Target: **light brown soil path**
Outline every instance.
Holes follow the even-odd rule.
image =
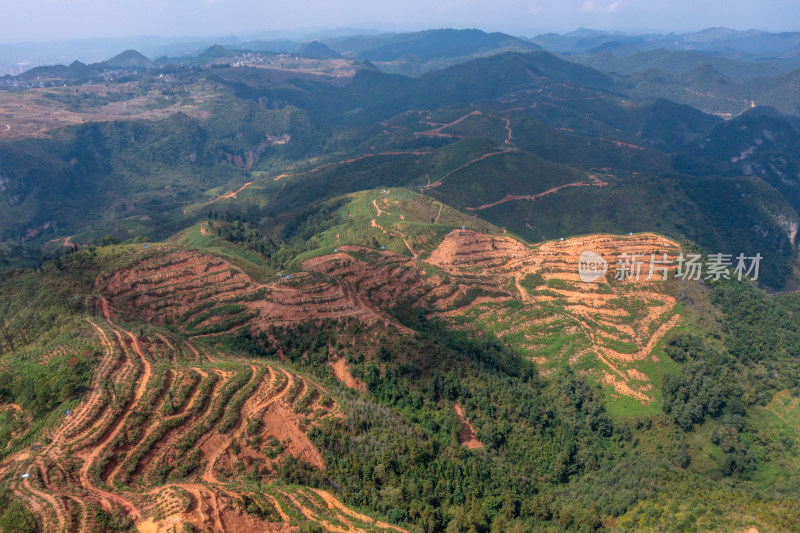
[[[24,493],[19,487],[12,490],[16,496],[21,500],[26,502],[35,516],[41,517],[42,522],[46,531],[50,531],[47,529],[51,525],[50,514],[46,506],[32,492]]]
[[[380,230],[385,234],[388,232],[385,229],[377,223],[377,218],[384,214],[391,214],[390,212],[384,211],[379,207],[377,203],[377,199],[373,199],[372,203],[375,208],[377,212],[376,218],[371,220],[371,226],[376,228]],[[382,198],[383,197],[389,194],[390,190],[388,190],[382,194]]]
[[[635,359],[642,359],[651,354],[655,346],[666,334],[669,330],[678,325],[681,319],[680,315],[676,314],[663,324],[653,333],[645,346],[638,353],[631,355]]]
[[[164,488],[171,486],[180,488],[188,492],[197,504],[197,511],[202,522],[206,523],[210,520],[213,524],[213,532],[223,532],[225,529],[221,521],[219,505],[214,491],[201,484],[195,483],[176,483],[164,486]],[[203,505],[204,501],[208,503],[208,509],[204,512]]]
[[[528,292],[521,284],[521,278],[525,275],[525,271],[523,271],[514,276],[514,280],[515,286],[520,295],[521,301],[524,303],[528,303],[534,300],[533,299]]]
[[[151,367],[141,350],[137,338],[129,331],[121,329],[132,340],[132,349],[141,360],[143,367],[143,371],[131,402],[113,424],[113,429],[85,456],[83,464],[79,472],[79,478],[82,486],[90,492],[110,501],[114,501],[122,507],[135,522],[139,522],[141,518],[137,509],[129,500],[117,494],[101,489],[93,484],[90,478],[89,471],[104,449],[119,433],[123,427],[125,421],[138,404],[145,392],[152,375]],[[103,299],[103,309],[111,325],[107,304]],[[119,332],[115,330],[116,335],[120,336]]]
[[[288,491],[279,491],[279,493],[289,500],[307,519],[319,523],[327,531],[332,532],[347,533],[351,528],[344,529],[329,522],[316,515],[312,509],[310,509],[298,500],[293,494]]]
[[[201,360],[205,358],[201,356],[199,351],[193,346],[191,342],[187,341],[185,341],[185,343],[189,348],[191,352],[192,352],[196,359]],[[206,353],[204,352],[205,357],[209,362],[213,362],[212,358]]]
[[[123,330],[126,335],[132,340],[132,347],[134,351],[141,360],[143,367],[143,377],[142,377],[139,385],[136,390],[134,401],[135,404],[140,400],[146,390],[148,382],[152,376],[152,369],[149,362],[142,352],[137,338],[134,334],[126,330]]]
[[[275,182],[285,178],[297,177],[318,172],[326,168],[337,165],[349,164],[369,158],[380,156],[401,155],[413,155],[420,156],[432,153],[431,151],[410,151],[406,152],[402,151],[395,151],[391,152],[384,152],[368,154],[364,154],[348,159],[324,164],[307,171],[292,173],[287,173],[281,174],[273,178]]]
[[[39,498],[45,500],[52,508],[56,515],[56,522],[52,531],[57,532],[62,531],[67,521],[62,505],[52,495],[33,488],[30,483],[30,476],[23,481],[24,488]],[[50,513],[45,510],[42,515],[42,517],[45,523],[45,529],[49,531],[48,526],[50,526]]]
[[[101,309],[106,320],[110,323],[111,323],[109,304],[108,300],[105,298],[101,298],[100,301],[101,305]]]
[[[160,334],[157,334],[158,338],[167,346],[170,351],[174,353],[175,351],[174,347],[173,346],[167,338],[163,335],[159,333]]]
[[[442,212],[443,208],[443,204],[439,202],[439,206],[437,214],[434,220],[434,224],[438,224],[440,216]],[[430,184],[430,180],[428,183],[428,187]]]
[[[510,145],[514,145],[513,138],[513,132],[511,128],[511,124],[510,119],[501,117],[492,117],[499,119],[505,123],[505,128],[507,131],[507,137],[504,141],[505,144]]]
[[[387,232],[383,227],[378,224],[377,223],[376,219],[372,219],[371,222],[371,226],[381,230],[385,235]]]
[[[421,132],[417,132],[415,135],[431,136],[458,137],[454,135],[442,133],[442,130],[453,126],[473,116],[480,116],[483,114],[481,112],[476,110],[450,123],[441,125],[435,128]]]
[[[45,450],[46,453],[52,451],[57,447],[63,444],[66,436],[70,430],[74,427],[80,428],[84,419],[90,415],[90,407],[103,399],[102,386],[100,381],[105,378],[103,370],[107,368],[111,363],[114,353],[113,345],[103,329],[87,317],[87,321],[97,332],[104,348],[105,354],[97,366],[97,375],[89,393],[82,401],[78,408],[74,409],[70,419],[61,425],[51,437],[51,443]]]
[[[207,204],[208,205],[212,204],[220,200],[234,198],[238,198],[238,193],[240,192],[252,184],[254,182],[248,182],[241,187],[237,190],[218,197],[214,199]]]
[[[510,201],[522,201],[520,200],[534,201],[545,196],[555,193],[566,188],[575,187],[586,187],[588,186],[603,187],[609,184],[601,180],[594,175],[589,175],[589,180],[570,183],[555,187],[547,190],[543,192],[531,195],[515,195],[507,194],[503,199],[476,207],[466,207],[465,209],[472,211],[482,210],[497,206]]]
[[[271,371],[274,375],[272,382],[273,385],[277,385],[271,389],[267,398],[253,406],[253,411],[260,416],[267,407],[283,398],[287,394],[293,383],[292,374],[282,369],[279,370],[284,375],[284,380],[281,385],[278,385],[278,373],[277,375],[278,369],[271,367]]]
[[[458,404],[454,404],[454,409],[463,425],[464,429],[460,432],[459,437],[460,444],[465,448],[470,449],[483,449],[483,445],[477,438],[476,433],[472,425],[465,417],[462,407]]]
[[[212,453],[208,458],[206,467],[202,475],[203,481],[212,484],[216,484],[220,483],[214,473],[214,468],[220,456],[226,451],[240,431],[245,422],[245,416],[240,416],[235,428],[231,432],[231,436],[224,437],[224,442],[220,445],[215,447]],[[249,387],[253,380],[257,378],[259,368],[250,363],[249,368],[251,369],[252,375],[248,381],[242,388]],[[248,397],[241,409],[243,414],[252,411],[252,402],[255,395]],[[213,435],[214,430],[210,431]]]
[[[311,488],[308,490],[311,490],[323,499],[328,506],[334,508],[343,513],[351,517],[366,523],[372,524],[378,527],[389,529],[404,533],[408,531],[393,525],[379,521],[363,514],[357,512],[347,507],[340,501],[330,493],[321,489]]]
[[[403,241],[405,245],[411,254],[413,259],[417,259],[419,255],[417,252],[415,252],[408,240],[405,236],[400,236]]]
[[[444,179],[474,164],[484,160],[491,157],[507,153],[507,151],[496,151],[486,153],[470,161],[447,173],[438,179],[426,185],[423,189],[438,187]]]
[[[192,367],[191,370],[197,372],[200,377],[200,379],[191,394],[189,398],[179,412],[166,419],[182,416],[186,412],[190,411],[193,407],[200,392],[200,385],[201,381],[209,375],[207,373],[198,368]]]
[[[350,388],[366,394],[366,385],[362,382],[354,378],[350,372],[345,358],[341,357],[330,364],[336,378],[345,385]]]
[[[219,445],[214,447],[212,453],[208,458],[206,466],[201,477],[204,482],[214,485],[221,483],[216,477],[214,473],[214,466],[219,458],[231,444],[232,438],[228,437]]]
[[[373,199],[373,205],[376,209],[377,213],[377,217],[378,217],[383,214],[389,214],[391,213],[382,210],[377,204],[377,199]]]
[[[277,499],[273,495],[266,493],[262,493],[272,504],[280,516],[282,521],[287,523],[291,523],[290,517],[285,513]]]

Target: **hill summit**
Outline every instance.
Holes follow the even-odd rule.
[[[306,43],[300,46],[296,51],[299,55],[311,58],[340,58],[343,56],[326,45],[317,41],[311,41],[313,42]]]
[[[136,50],[127,50],[113,57],[105,62],[107,65],[117,67],[152,68],[156,65],[151,60]]]

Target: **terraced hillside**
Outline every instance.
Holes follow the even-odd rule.
[[[115,306],[134,311],[146,321],[159,324],[178,324],[188,333],[194,335],[212,334],[254,324],[284,325],[311,319],[356,317],[370,323],[378,319],[379,312],[366,302],[349,286],[335,283],[304,273],[283,277],[275,283],[263,284],[257,283],[241,270],[227,261],[194,251],[178,251],[166,249],[162,252],[148,256],[129,266],[97,280],[97,289],[109,298]]]
[[[656,235],[646,234],[625,237],[602,235],[551,242],[531,247],[509,237],[481,234],[465,229],[451,231],[426,259],[408,259],[393,253],[345,246],[338,253],[306,260],[303,267],[360,288],[378,306],[386,308],[401,299],[412,305],[427,308],[430,316],[439,317],[458,327],[479,327],[509,342],[544,367],[565,362],[588,371],[619,394],[648,403],[654,400],[652,379],[644,369],[659,358],[652,356],[653,349],[668,330],[678,323],[674,297],[667,293],[661,271],[650,273],[650,254],[661,260],[674,261],[679,250],[677,243]],[[583,251],[592,251],[606,258],[610,265],[605,278],[594,282],[581,282],[578,271],[579,257]],[[624,254],[648,258],[639,268],[639,276],[618,280],[614,279],[622,265],[615,263]]]
[[[344,243],[329,253],[310,257],[301,263],[302,271],[267,283],[257,283],[230,262],[196,252],[164,248],[98,280],[97,289],[118,309],[152,323],[172,325],[193,336],[209,336],[245,328],[258,332],[315,319],[352,317],[369,324],[381,321],[409,334],[410,330],[393,317],[398,304],[425,309],[430,317],[438,317],[457,327],[478,327],[510,343],[544,368],[566,363],[594,376],[613,392],[648,404],[656,399],[651,369],[660,373],[653,350],[667,331],[678,323],[674,297],[668,294],[662,271],[650,273],[650,258],[674,263],[680,247],[672,241],[650,233],[627,236],[598,235],[530,246],[508,236],[479,233],[466,229],[450,231],[434,248],[430,240],[441,227],[433,226],[427,233],[403,220],[391,220],[384,230],[381,219],[392,205],[384,196],[372,200],[378,214],[370,223],[406,246],[406,254]],[[611,264],[602,280],[582,283],[578,274],[578,259],[583,251],[595,251]],[[622,266],[615,262],[626,255],[643,263],[622,279],[616,279]]]
[[[113,322],[106,300],[96,300],[106,319],[86,318],[103,347],[88,395],[42,442],[6,458],[0,466],[0,476],[16,497],[25,502],[38,518],[44,531],[102,531],[112,517],[117,526],[134,525],[141,531],[203,531],[295,531],[297,524],[315,522],[330,531],[364,531],[401,530],[349,509],[326,491],[274,483],[281,469],[298,463],[324,472],[325,462],[305,434],[313,427],[326,423],[341,423],[342,416],[336,402],[320,384],[273,364],[224,357],[178,337],[136,334]]]

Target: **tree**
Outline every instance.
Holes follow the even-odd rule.
[[[17,501],[11,502],[6,510],[0,518],[0,529],[5,533],[32,533],[39,532],[40,529],[33,514],[23,505]]]
[[[102,247],[112,245],[116,245],[120,243],[119,239],[116,238],[110,235],[105,235],[100,241],[98,245]]]

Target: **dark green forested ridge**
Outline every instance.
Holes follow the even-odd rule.
[[[269,69],[172,67],[165,71],[188,100],[197,83],[215,86],[219,96],[208,105],[208,118],[193,118],[181,113],[158,121],[134,120],[87,124],[55,131],[50,138],[0,144],[0,198],[10,206],[0,213],[2,254],[26,265],[55,237],[76,236],[75,242],[87,244],[108,234],[122,241],[137,237],[157,241],[193,224],[211,209],[254,220],[256,216],[291,212],[345,193],[373,188],[438,184],[428,193],[459,208],[477,207],[510,195],[534,196],[549,189],[583,181],[592,172],[610,184],[605,188],[570,187],[531,201],[517,200],[474,213],[534,241],[596,231],[655,231],[694,240],[709,250],[737,253],[757,248],[773,258],[765,267],[764,283],[779,289],[790,274],[795,257],[791,228],[798,221],[795,149],[798,141],[790,120],[758,108],[728,122],[664,99],[638,102],[614,92],[608,76],[543,52],[498,54],[411,79],[363,69],[351,81],[333,83],[320,77]],[[251,182],[261,182],[261,193],[233,198],[204,208],[211,199]],[[156,86],[155,74],[141,74],[136,83]],[[447,127],[438,134],[420,134],[436,124]],[[740,161],[730,163],[740,153],[748,154]]]

